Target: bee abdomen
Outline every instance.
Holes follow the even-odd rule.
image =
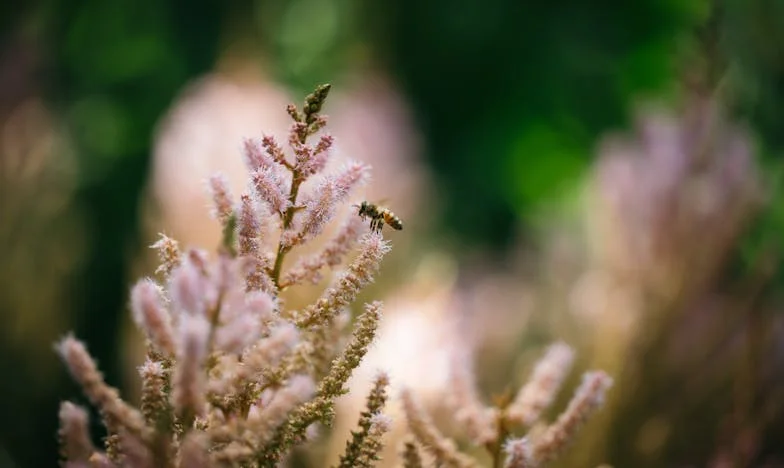
[[[387,211],[384,215],[385,222],[393,228],[397,230],[402,230],[403,226],[402,222],[397,216],[392,213]]]

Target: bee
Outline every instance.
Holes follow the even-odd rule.
[[[384,224],[387,224],[396,230],[402,230],[403,226],[402,221],[393,212],[386,208],[364,201],[359,205],[353,205],[358,208],[358,215],[363,218],[371,218],[370,229],[376,232],[380,232]]]

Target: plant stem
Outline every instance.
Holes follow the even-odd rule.
[[[292,172],[292,182],[289,197],[290,206],[286,211],[283,217],[283,227],[282,232],[285,232],[289,229],[296,211],[296,204],[299,188],[303,180],[298,172],[295,168]],[[270,275],[273,282],[276,288],[280,287],[279,282],[283,261],[291,247],[283,245],[283,238],[281,237],[278,248],[276,258],[273,269]]]

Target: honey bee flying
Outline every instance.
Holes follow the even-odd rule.
[[[364,201],[359,205],[353,205],[358,208],[358,215],[363,218],[371,218],[370,229],[376,232],[380,232],[385,223],[396,230],[402,230],[403,226],[402,221],[392,212],[390,210],[365,201]]]

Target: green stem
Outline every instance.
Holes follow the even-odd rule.
[[[300,176],[299,172],[295,169],[292,173],[292,182],[289,197],[290,206],[286,211],[283,217],[283,232],[285,232],[290,228],[296,209],[296,204],[299,188],[303,180]],[[280,239],[276,257],[273,269],[270,275],[274,285],[278,288],[280,287],[279,281],[283,263],[285,256],[289,251],[291,247],[283,245],[283,238]]]
[[[502,468],[504,459],[503,452],[503,445],[510,433],[509,423],[507,422],[506,409],[510,402],[509,399],[510,395],[507,391],[503,398],[499,399],[497,406],[498,410],[496,418],[497,437],[495,441],[489,442],[485,446],[492,458],[493,462],[492,464],[493,468]]]

